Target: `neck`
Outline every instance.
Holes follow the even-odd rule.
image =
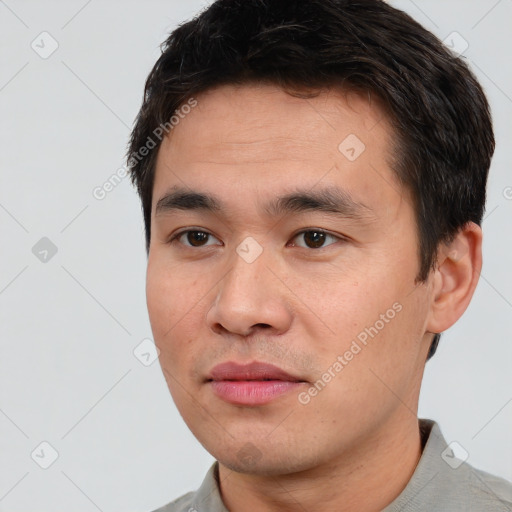
[[[389,422],[384,429],[379,429],[379,433],[367,439],[349,453],[340,454],[323,464],[297,473],[267,476],[236,473],[219,462],[219,476],[222,499],[227,508],[232,512],[284,512],[300,510],[313,510],[317,512],[338,511],[378,512],[389,505],[403,490],[411,478],[421,455],[422,449],[418,419],[407,411],[408,417]]]

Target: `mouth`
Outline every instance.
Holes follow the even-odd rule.
[[[255,362],[244,365],[233,362],[227,362],[214,367],[205,382],[209,385],[215,395],[226,402],[236,405],[256,406],[265,404],[304,385],[308,382],[297,376],[292,375],[278,367],[267,363]]]

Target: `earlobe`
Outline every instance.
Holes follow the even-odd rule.
[[[429,318],[426,327],[429,332],[440,333],[447,329],[460,318],[468,306],[478,282],[482,264],[481,246],[482,242],[482,232],[480,227],[473,222],[469,222],[460,230],[451,243],[447,244],[441,244],[438,251],[438,263],[433,276]]]

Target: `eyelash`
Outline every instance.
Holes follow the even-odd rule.
[[[315,233],[322,234],[342,242],[348,241],[348,238],[338,235],[334,235],[324,230],[315,228],[310,228],[298,232],[293,235],[291,239],[292,240],[296,238],[300,235],[307,233]],[[179,238],[189,233],[201,233],[215,237],[207,231],[200,229],[187,229],[189,230],[184,230],[177,233],[170,238],[167,243],[170,245],[174,243],[175,241],[179,242]],[[300,248],[304,249],[308,249],[318,251],[326,248],[334,244],[327,244],[329,245],[318,247],[320,248],[314,248],[298,246]],[[209,247],[207,246],[199,246],[195,247],[190,245],[181,244],[185,247],[191,249],[199,249],[203,247]]]

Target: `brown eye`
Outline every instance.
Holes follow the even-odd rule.
[[[321,247],[325,241],[326,235],[325,233],[313,231],[309,231],[304,234],[304,239],[309,247],[316,248]]]
[[[305,246],[299,245],[299,246],[312,249],[318,249],[323,247],[325,242],[327,238],[331,238],[335,241],[342,239],[333,235],[332,235],[320,230],[307,230],[297,234],[293,239],[301,237],[304,241],[306,245]]]
[[[190,231],[186,233],[187,235],[187,241],[193,246],[202,246],[208,239],[208,234],[204,232],[198,231]]]
[[[207,243],[211,237],[216,240],[214,236],[207,232],[199,230],[188,230],[177,234],[176,236],[171,239],[171,243],[177,240],[183,245],[187,247],[201,247],[205,246],[212,245]],[[182,241],[186,239],[186,243]]]

